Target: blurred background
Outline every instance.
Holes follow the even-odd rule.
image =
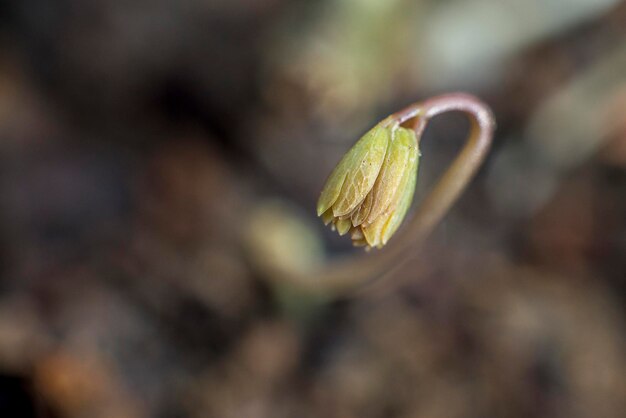
[[[626,400],[626,2],[615,0],[180,0],[4,0],[0,8],[0,416],[50,418],[238,417],[434,418],[509,417],[623,417]],[[491,105],[499,123],[493,149],[477,177],[425,246],[396,275],[398,285],[360,296],[308,296],[274,273],[274,264],[298,272],[355,251],[315,218],[315,203],[327,174],[353,142],[379,120],[413,102],[450,91],[468,91]],[[432,121],[423,140],[416,206],[461,147],[468,125],[463,115],[449,114]]]

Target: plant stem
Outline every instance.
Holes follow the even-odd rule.
[[[461,93],[452,93],[431,98],[411,105],[385,119],[384,124],[392,123],[405,124],[413,121],[413,128],[419,141],[429,121],[440,114],[452,111],[466,112],[470,120],[470,131],[464,147],[420,205],[412,219],[402,227],[397,236],[387,246],[380,250],[333,263],[314,273],[309,277],[300,277],[297,281],[309,290],[323,293],[338,294],[362,289],[362,285],[370,283],[374,279],[383,277],[389,285],[390,271],[394,270],[408,259],[409,251],[417,250],[455,202],[481,165],[490,147],[495,127],[495,121],[492,113],[487,105],[474,96]]]

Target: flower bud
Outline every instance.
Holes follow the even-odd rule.
[[[369,131],[350,149],[330,175],[318,201],[317,212],[327,226],[330,222],[340,235],[350,232],[353,245],[382,248],[398,228],[410,207],[415,189],[419,156],[417,139],[414,131],[400,127],[396,124],[391,126],[381,123]]]

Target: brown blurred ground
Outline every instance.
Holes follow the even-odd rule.
[[[626,3],[615,0],[419,1],[189,0],[184,1],[18,0],[0,4],[0,417],[434,417],[621,417],[626,409]],[[401,286],[360,297],[314,298],[273,277],[266,261],[276,259],[296,270],[351,251],[348,242],[323,229],[313,210],[322,183],[342,153],[373,123],[410,102],[455,89],[472,92],[492,105],[499,126],[494,147],[483,169],[424,249],[397,273]],[[433,121],[424,139],[416,204],[455,154],[467,127],[463,117],[452,115]]]

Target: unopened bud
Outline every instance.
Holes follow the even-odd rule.
[[[398,228],[405,216],[411,204],[415,189],[419,157],[418,142],[414,131],[399,126],[380,123],[363,136],[345,155],[330,175],[318,201],[317,212],[327,226],[330,222],[341,236],[349,232],[354,245],[380,248],[385,245]]]

